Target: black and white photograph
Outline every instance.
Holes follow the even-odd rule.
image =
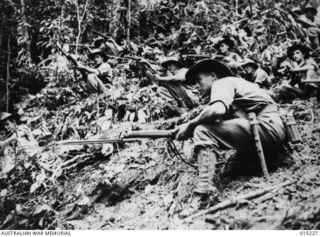
[[[257,235],[270,231],[280,236],[283,230],[292,231],[293,236],[320,236],[320,0],[72,0],[0,0],[0,235],[10,236],[37,235],[77,236],[82,231],[104,237],[111,230],[151,230],[178,230],[187,233],[191,230],[205,230],[207,234],[237,233],[241,230]]]

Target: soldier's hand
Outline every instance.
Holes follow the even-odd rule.
[[[154,78],[156,81],[161,81],[161,75],[160,77],[157,73],[156,75],[155,73]]]
[[[178,127],[178,130],[176,136],[176,140],[187,140],[187,139],[192,137],[193,135],[194,128],[190,123],[186,123],[181,125]]]

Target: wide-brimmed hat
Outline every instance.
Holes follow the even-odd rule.
[[[219,49],[222,43],[223,45],[223,43],[229,46],[229,50],[230,49],[234,48],[235,44],[234,41],[228,38],[224,38],[226,39],[223,39],[216,44],[215,47],[217,49]]]
[[[306,13],[304,12],[309,11],[311,11],[313,15],[316,15],[317,13],[317,9],[314,7],[309,3],[303,8],[302,7],[302,12]]]
[[[174,64],[181,68],[183,67],[183,64],[180,62],[175,58],[169,58],[165,59],[165,60],[161,62],[161,66],[166,67],[168,67],[168,65],[173,64]]]
[[[219,79],[225,77],[231,76],[233,75],[229,68],[223,64],[215,60],[211,59],[207,59],[199,62],[190,68],[187,72],[185,77],[188,84],[195,84],[198,80],[198,73],[208,73],[212,72],[216,74],[216,75]]]
[[[305,55],[305,58],[309,58],[310,54],[310,49],[307,47],[303,45],[299,44],[294,44],[296,45],[293,45],[287,49],[287,55],[292,61],[293,59],[293,55],[294,51],[299,50]]]
[[[98,49],[93,49],[88,55],[89,59],[93,60],[96,55],[101,55],[102,58],[107,59],[108,57],[102,50]]]
[[[8,119],[10,119],[14,117],[14,115],[10,113],[2,112],[0,114],[0,124],[1,124],[7,120]]]
[[[96,48],[98,48],[101,43],[105,42],[105,39],[102,37],[97,37],[99,38],[95,38],[91,46],[91,47]]]
[[[291,9],[291,11],[299,15],[301,15],[303,13],[300,7],[295,7]]]
[[[259,66],[257,63],[250,59],[244,59],[240,64],[241,67],[251,66],[255,68],[258,68]]]

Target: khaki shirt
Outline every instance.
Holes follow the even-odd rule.
[[[101,64],[97,67],[96,68],[99,72],[98,78],[102,80],[102,82],[107,83],[112,83],[112,78],[113,74],[112,73],[112,69],[110,65],[107,63],[105,62]]]
[[[319,68],[317,64],[314,59],[310,58],[298,65],[298,63],[293,61],[290,62],[293,68],[307,66],[305,65],[310,65],[314,68],[303,72],[295,72],[291,73],[291,80],[290,84],[293,86],[297,84],[299,87],[303,89],[307,85],[312,86],[317,88],[319,86],[315,83],[302,83],[306,80],[315,80],[320,78],[319,72]]]
[[[211,94],[210,103],[214,103],[218,101],[222,102],[225,106],[228,111],[233,104],[247,113],[252,112],[258,112],[268,104],[275,104],[275,103],[268,93],[264,90],[260,88],[255,84],[247,81],[241,78],[235,77],[227,77],[214,81],[211,90]]]
[[[255,112],[257,114],[257,118],[259,125],[265,129],[264,131],[268,131],[268,136],[272,136],[275,141],[279,141],[283,140],[285,132],[283,124],[278,111],[277,105],[270,96],[267,91],[258,87],[258,85],[247,81],[241,78],[233,77],[227,77],[214,81],[212,86],[210,102],[211,104],[217,102],[222,102],[225,106],[229,115],[235,111],[231,111],[236,108],[237,113],[239,109],[243,113]]]
[[[271,80],[267,72],[260,68],[259,68],[255,71],[254,76],[254,83],[258,84],[261,88],[265,89],[269,89],[271,86]]]

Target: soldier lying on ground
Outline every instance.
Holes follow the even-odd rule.
[[[1,168],[3,174],[9,173],[15,166],[19,162],[24,160],[36,154],[39,147],[30,129],[25,125],[17,125],[16,121],[16,117],[11,114],[7,113],[1,113],[0,118],[0,124],[1,128],[5,131],[7,135],[5,140],[0,141],[1,163]]]
[[[162,66],[167,69],[167,75],[165,76],[155,75],[155,80],[161,83],[158,91],[161,96],[169,101],[176,101],[179,107],[183,107],[186,108],[191,109],[197,106],[199,101],[195,94],[190,90],[194,89],[189,86],[188,88],[184,85],[185,79],[185,75],[188,69],[183,67],[182,63],[181,63],[175,59],[167,59],[166,61],[162,62]]]
[[[95,49],[88,55],[90,59],[95,61],[95,66],[96,67],[92,68],[82,65],[80,65],[76,68],[78,69],[82,72],[83,78],[85,78],[87,82],[87,85],[89,93],[105,93],[107,88],[106,88],[105,84],[112,84],[112,69],[110,65],[106,62],[107,58],[107,55],[99,49]]]
[[[203,92],[210,94],[210,102],[196,118],[180,126],[176,135],[176,139],[183,140],[193,137],[195,146],[194,151],[197,156],[198,162],[199,178],[196,190],[194,190],[199,200],[210,195],[214,196],[218,193],[217,189],[214,185],[213,179],[215,172],[215,166],[221,149],[237,149],[236,157],[238,164],[237,169],[246,168],[247,164],[258,163],[257,153],[249,122],[246,116],[233,118],[233,106],[241,110],[243,114],[251,112],[256,112],[259,123],[259,132],[262,144],[268,163],[270,154],[280,147],[285,137],[285,129],[279,114],[277,105],[268,94],[266,90],[261,89],[252,83],[237,77],[233,77],[229,69],[224,65],[214,60],[203,60],[189,69],[186,75],[186,82],[192,84],[197,84]]]
[[[286,69],[288,73],[287,78],[288,76],[289,80],[283,82],[276,90],[276,96],[278,101],[287,100],[292,100],[296,98],[308,98],[316,94],[316,92],[318,85],[315,83],[306,83],[307,80],[319,79],[318,66],[314,60],[314,59],[310,57],[310,49],[302,45],[294,45],[288,48],[287,55],[289,59],[282,64],[283,69],[282,70]],[[298,85],[298,87],[295,86]]]

